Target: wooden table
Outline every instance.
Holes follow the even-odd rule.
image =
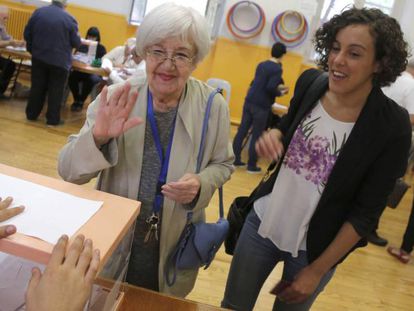
[[[31,60],[31,55],[29,52],[5,48],[0,48],[0,55],[7,57],[7,58],[17,60],[17,65],[16,72],[11,80],[12,86],[10,93],[10,98],[13,96],[16,85],[17,79],[21,70],[22,66],[24,65],[24,61]],[[72,65],[72,69],[78,71],[90,74],[93,74],[106,77],[110,75],[102,68],[94,67],[88,64],[73,60]]]
[[[102,76],[108,76],[107,72],[101,68],[94,67],[84,63],[74,60],[73,60],[72,64],[72,68],[75,70],[87,73],[94,74]],[[8,57],[12,59],[17,59],[22,61],[27,60],[31,60],[31,55],[29,52],[25,51],[13,50],[14,49],[1,48],[0,50],[0,54],[4,56]]]
[[[127,284],[123,285],[124,297],[118,310],[121,311],[171,311],[209,311],[224,310],[221,308],[204,304],[188,300],[177,298],[142,288]]]
[[[99,68],[91,66],[92,65],[87,64],[74,60],[72,62],[72,69],[74,69],[74,70],[86,73],[98,75],[104,77],[110,76],[109,75],[103,68]]]

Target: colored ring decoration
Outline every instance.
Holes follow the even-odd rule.
[[[272,36],[275,42],[281,42],[285,44],[287,48],[293,48],[298,46],[303,43],[307,36],[309,31],[309,26],[307,21],[305,17],[299,12],[294,12],[301,16],[303,20],[303,26],[298,28],[300,31],[296,36],[290,36],[296,33],[289,33],[289,31],[285,31],[282,26],[281,23],[284,15],[288,14],[292,14],[293,11],[286,11],[279,14],[274,20],[271,28],[272,32]]]
[[[250,33],[256,31],[261,25],[263,17],[261,13],[261,9],[256,3],[248,1],[241,1],[237,3],[236,3],[232,9],[233,10],[231,16],[231,25],[239,31],[243,33]],[[251,7],[249,6],[252,5],[255,7],[259,14],[259,19],[257,23],[253,28],[249,29],[243,29],[238,26],[237,25],[234,20],[234,17],[236,13],[237,8],[243,4],[247,4],[247,7]]]
[[[249,39],[254,37],[261,33],[265,25],[266,21],[264,10],[260,6],[254,2],[250,1],[239,1],[232,6],[229,11],[227,15],[226,22],[229,30],[231,34],[235,37],[239,39]],[[256,25],[250,29],[243,29],[238,26],[235,22],[234,14],[236,9],[241,5],[245,5],[250,6],[255,9],[256,9],[259,14],[259,19]]]
[[[272,25],[272,31],[273,29],[276,33],[278,38],[280,38],[283,42],[288,43],[294,42],[300,40],[304,33],[305,29],[304,27],[302,31],[302,32],[297,35],[297,36],[290,38],[287,37],[281,34],[280,27],[279,27],[281,19],[283,15],[281,14],[279,14]]]
[[[303,15],[295,11],[286,11],[285,14],[282,15],[281,22],[281,27],[283,30],[285,32],[289,34],[296,34],[302,31],[303,31],[303,29],[305,22]],[[299,20],[300,18],[300,24],[298,28],[292,30],[287,27],[286,28],[285,19],[288,16],[296,16]]]

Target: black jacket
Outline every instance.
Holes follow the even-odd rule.
[[[344,223],[349,221],[360,236],[365,237],[373,230],[386,205],[387,198],[394,186],[396,179],[404,175],[406,169],[408,153],[411,142],[411,125],[407,111],[394,102],[383,94],[380,88],[374,86],[332,170],[325,188],[310,222],[307,235],[307,250],[309,263],[313,261],[319,257],[333,240]],[[296,83],[295,90],[287,115],[281,121],[279,128],[284,135],[284,146],[286,150],[299,123],[328,89],[328,78],[324,78],[315,88],[312,96],[303,96],[303,91],[322,73],[314,69],[310,69],[302,74]],[[278,166],[268,180],[256,188],[253,195],[255,200],[271,192],[279,171]],[[351,251],[358,247],[367,245],[364,237],[354,247]]]

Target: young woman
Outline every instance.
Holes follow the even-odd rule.
[[[74,98],[74,102],[71,106],[71,111],[82,111],[84,102],[91,92],[94,86],[102,81],[102,77],[98,75],[85,73],[78,71],[74,70],[69,74],[68,84]],[[96,59],[101,59],[106,53],[106,48],[99,42],[101,41],[99,29],[96,27],[90,27],[87,32],[86,37],[87,40],[92,40],[98,42],[96,53]],[[78,52],[87,53],[88,49],[88,45],[81,45],[77,50]]]
[[[404,174],[411,140],[411,128],[408,113],[383,94],[380,88],[394,81],[405,68],[407,53],[407,44],[397,21],[376,9],[360,9],[352,8],[332,18],[317,31],[314,42],[320,57],[319,64],[327,73],[322,74],[316,69],[304,72],[297,82],[294,95],[288,113],[282,120],[278,128],[265,133],[256,144],[257,154],[280,162],[269,179],[257,188],[253,196],[254,204],[241,233],[232,262],[222,305],[235,310],[251,310],[265,280],[278,262],[284,261],[282,281],[275,289],[277,296],[273,310],[308,310],[318,295],[333,276],[337,264],[356,248],[366,245],[366,237],[372,230],[382,212],[396,179]],[[314,90],[307,96],[299,96],[310,86]]]

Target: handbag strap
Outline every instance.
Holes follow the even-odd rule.
[[[180,256],[184,251],[185,244],[189,234],[191,234],[190,228],[189,226],[191,222],[192,216],[192,211],[187,212],[187,220],[186,225],[179,239],[176,247],[168,258],[165,271],[165,278],[167,285],[171,287],[175,283],[177,275],[177,267]],[[222,89],[218,88],[209,94],[207,103],[206,110],[203,121],[202,132],[199,150],[197,158],[196,169],[196,173],[200,173],[203,152],[204,152],[206,136],[208,127],[208,122],[212,104],[215,95],[221,93]],[[224,218],[223,197],[223,191],[222,187],[218,187],[219,195],[219,210],[220,218]],[[172,272],[172,278],[169,277]]]
[[[203,121],[202,132],[199,150],[197,158],[196,171],[196,173],[199,173],[201,168],[202,157],[204,152],[205,145],[207,132],[208,128],[208,123],[211,109],[213,101],[215,95],[223,93],[221,88],[218,88],[216,89],[210,93],[207,103],[206,109]],[[219,213],[220,219],[224,217],[223,191],[222,187],[218,187],[219,199]]]
[[[177,272],[177,268],[179,259],[184,251],[185,246],[189,236],[191,233],[191,229],[187,224],[180,236],[180,238],[178,244],[171,255],[168,257],[165,273],[165,279],[168,286],[170,287],[176,282]],[[172,272],[172,278],[170,278],[171,270]]]

